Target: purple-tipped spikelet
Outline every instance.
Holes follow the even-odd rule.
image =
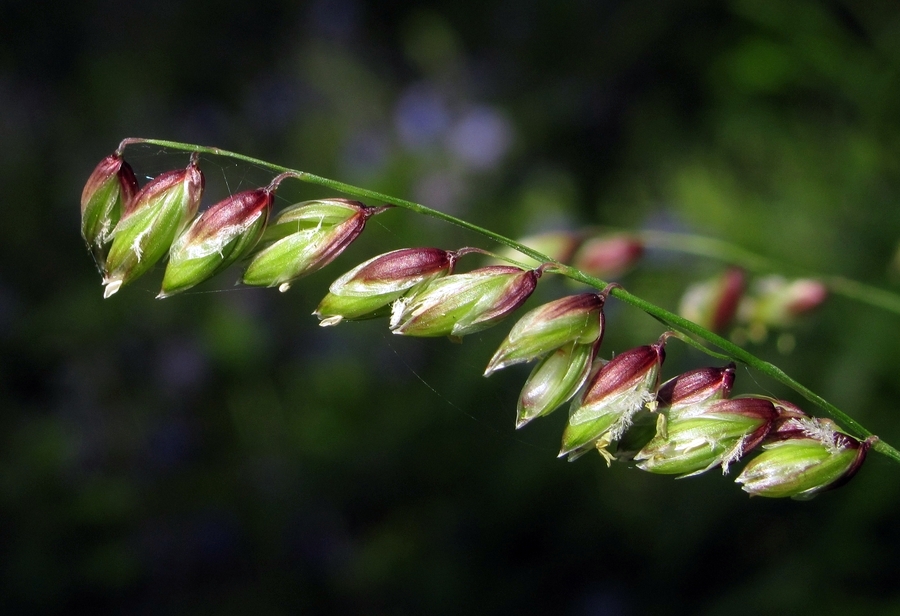
[[[563,435],[560,456],[568,455],[570,462],[595,447],[609,462],[612,458],[606,448],[620,438],[630,426],[634,415],[655,399],[659,378],[660,369],[665,357],[663,337],[660,342],[626,351],[615,357],[605,365],[590,379],[583,395],[573,401],[567,425]]]
[[[635,416],[633,425],[617,444],[616,459],[631,459],[653,439],[666,432],[666,425],[670,417],[676,417],[682,413],[688,414],[712,400],[727,398],[733,385],[736,366],[732,363],[727,366],[720,368],[711,367],[696,369],[670,379],[661,385],[657,393],[653,413],[645,408]]]
[[[101,270],[105,268],[104,249],[110,238],[113,230],[121,217],[122,210],[126,208],[139,189],[132,167],[117,153],[106,157],[95,168],[84,187],[81,199],[81,230],[82,236]]]
[[[147,271],[167,253],[176,237],[194,216],[198,210],[205,183],[203,175],[196,163],[196,157],[192,157],[190,164],[185,169],[169,171],[158,176],[145,185],[124,208],[122,216],[111,235],[112,243],[106,261],[107,265],[104,298],[115,294],[121,286],[135,279]]]
[[[508,366],[534,360],[573,342],[590,345],[602,338],[604,321],[603,308],[605,297],[597,293],[585,293],[559,299],[538,307],[525,314],[513,327],[490,361],[485,371],[485,376]]]
[[[699,405],[709,401],[728,397],[732,389],[735,377],[735,364],[731,363],[723,368],[709,367],[697,369],[684,373],[665,382],[659,389],[657,396],[659,410],[666,409],[670,415],[688,413]]]
[[[534,290],[541,272],[540,268],[532,270],[525,270],[515,267],[498,265],[485,267],[461,274],[455,274],[433,280],[412,297],[403,297],[395,301],[389,326],[394,334],[433,337],[444,336],[459,337],[485,329],[497,323],[525,302]]]
[[[771,430],[778,416],[772,401],[757,397],[743,397],[731,399],[708,399],[683,408],[681,414],[668,416],[668,421],[659,421],[657,434],[634,458],[642,470],[662,474],[675,474],[685,477],[701,473],[719,465],[726,474],[730,464],[738,460],[747,452],[756,447]]]
[[[262,188],[236,194],[208,208],[175,240],[171,248],[159,298],[167,297],[187,289],[209,278],[228,267],[254,247],[264,231],[273,200],[273,191],[269,188]]]
[[[825,490],[836,488],[847,482],[858,470],[864,461],[873,439],[860,441],[840,431],[832,420],[809,417],[791,417],[780,426],[763,446],[764,451],[749,462],[735,481],[752,496],[777,497],[789,497],[799,500],[806,500]]]
[[[592,361],[602,339],[604,322],[603,307],[605,295],[597,293],[585,293],[559,299],[540,306],[527,313],[516,323],[487,366],[485,376],[508,366],[542,358],[527,380],[518,399],[516,427],[520,428],[536,417],[548,414],[571,399],[584,383],[589,375]]]
[[[278,287],[281,292],[287,291],[294,280],[312,273],[327,265],[345,250],[362,232],[369,217],[381,211],[381,208],[369,208],[359,202],[345,199],[325,199],[298,203],[281,211],[274,222],[266,231],[263,240],[272,242],[255,255],[245,271],[242,282],[254,286]]]
[[[329,288],[329,292],[313,314],[319,318],[321,327],[335,325],[342,321],[390,315],[390,304],[405,294],[415,293],[416,288],[452,272],[456,259],[456,253],[434,248],[405,248],[374,257],[354,268],[337,279]]]

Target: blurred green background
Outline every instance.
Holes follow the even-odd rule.
[[[155,300],[160,268],[107,301],[78,231],[79,192],[92,168],[126,136],[143,136],[213,145],[426,203],[508,235],[599,225],[694,232],[725,239],[792,266],[843,275],[900,293],[896,253],[900,231],[900,8],[895,1],[486,0],[479,2],[240,2],[235,0],[47,3],[0,1],[0,174],[4,217],[0,229],[0,609],[5,613],[247,614],[341,613],[692,614],[900,614],[900,468],[875,453],[850,485],[806,503],[751,499],[718,472],[677,482],[588,456],[571,465],[555,459],[566,411],[514,432],[515,399],[528,368],[480,377],[506,326],[468,337],[463,344],[392,337],[381,322],[353,323],[323,331],[310,315],[333,277],[377,253],[409,245],[485,245],[478,237],[397,210],[374,218],[363,237],[331,267],[299,283],[288,293],[235,287],[236,270],[165,302]],[[899,317],[835,296],[796,330],[797,348],[785,356],[771,339],[751,347],[897,446]],[[622,283],[651,301],[674,309],[685,286],[720,271],[722,263],[653,251]],[[603,356],[657,339],[661,326],[635,310],[611,301]],[[204,156],[208,203],[272,177],[251,165]],[[140,179],[186,163],[186,155],[138,146],[126,152]],[[671,342],[664,376],[710,363],[708,357]],[[740,369],[736,390],[797,398],[759,375]],[[286,182],[278,203],[332,194]],[[548,275],[529,306],[571,291]]]

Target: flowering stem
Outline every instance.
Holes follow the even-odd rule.
[[[543,254],[502,235],[450,215],[413,202],[286,167],[237,153],[217,148],[157,139],[129,138],[121,142],[118,153],[130,144],[145,144],[195,153],[203,153],[230,158],[269,169],[274,172],[288,175],[305,182],[322,186],[348,195],[380,201],[459,226],[514,249],[540,262],[552,265],[552,269],[560,274],[598,289],[607,288],[607,282],[586,274],[575,268],[555,261]],[[719,349],[731,358],[763,373],[792,389],[819,407],[854,433],[857,437],[866,438],[873,434],[845,413],[788,375],[778,367],[753,355],[735,344],[692,322],[634,295],[619,286],[608,291],[610,295],[649,314],[671,329],[700,339]],[[733,253],[736,248],[725,243],[718,244],[715,240],[694,237],[691,252],[713,255]],[[771,269],[768,261],[751,253],[741,251],[740,261],[751,269]],[[871,448],[900,463],[900,451],[881,440],[876,440]],[[900,303],[896,310],[888,308],[900,313]]]

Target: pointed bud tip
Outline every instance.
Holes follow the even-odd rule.
[[[492,375],[493,373],[506,367],[508,365],[503,362],[495,362],[492,360],[488,365],[484,371],[483,376],[488,377]]]
[[[122,279],[116,279],[114,280],[107,280],[103,283],[105,286],[103,296],[105,300],[115,294],[119,290],[122,285]]]
[[[521,416],[516,419],[515,428],[517,430],[522,428],[528,424],[538,416],[533,416],[521,417]]]

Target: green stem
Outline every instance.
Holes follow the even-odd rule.
[[[322,186],[348,195],[380,201],[459,226],[514,249],[540,262],[552,264],[557,272],[569,278],[599,289],[607,287],[606,281],[590,276],[570,266],[557,262],[538,252],[511,239],[453,216],[410,201],[278,165],[241,154],[217,148],[157,139],[130,138],[123,140],[119,147],[119,153],[130,144],[146,144],[177,150],[210,154],[242,161],[281,173],[288,173],[302,181]],[[822,409],[833,418],[852,431],[858,438],[865,438],[873,434],[845,413],[788,375],[778,367],[755,356],[731,342],[688,320],[617,287],[611,290],[610,295],[647,313],[674,330],[694,336],[718,348],[734,360],[755,369],[792,389]],[[754,268],[771,269],[771,262],[722,242],[692,236],[694,252],[715,256],[728,253],[740,258],[744,264],[752,264]],[[871,448],[900,463],[900,451],[878,439]]]

